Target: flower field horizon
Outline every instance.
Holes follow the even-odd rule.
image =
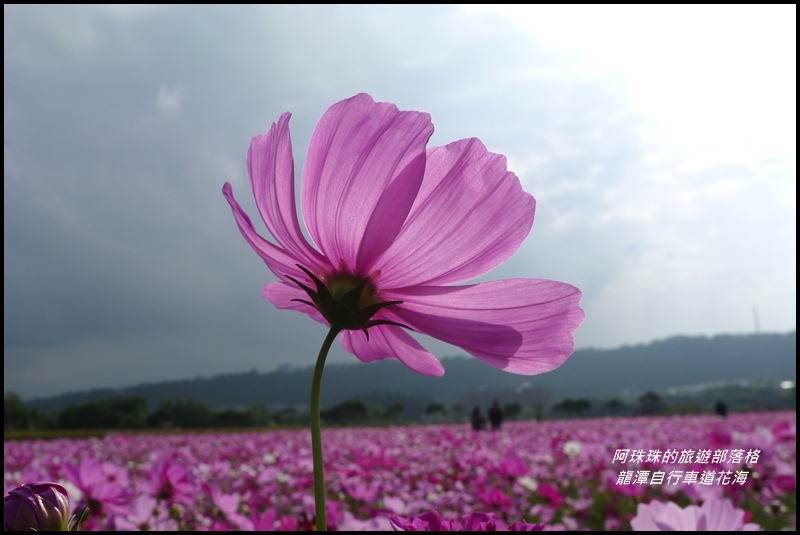
[[[546,530],[629,530],[639,504],[659,500],[685,506],[698,505],[712,498],[726,498],[745,513],[745,520],[768,530],[796,529],[796,411],[734,413],[725,418],[714,415],[626,417],[548,421],[506,422],[499,431],[471,431],[468,423],[372,428],[323,428],[327,482],[328,527],[332,530],[392,530],[391,515],[407,517],[435,510],[444,518],[458,518],[473,512],[491,513],[508,525],[520,521],[544,524]],[[307,430],[162,434],[113,434],[102,438],[4,441],[4,492],[33,481],[56,481],[68,489],[74,513],[88,503],[90,510],[81,530],[312,530],[314,509],[311,438]]]

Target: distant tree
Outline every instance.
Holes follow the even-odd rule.
[[[164,403],[162,402],[161,406],[150,414],[146,420],[148,427],[155,428],[170,428],[175,427],[174,416],[173,411],[170,410],[164,407]]]
[[[267,406],[262,404],[251,407],[250,412],[252,416],[253,420],[255,426],[266,426],[270,425],[271,421],[271,411]]]
[[[208,405],[204,403],[191,400],[181,399],[176,400],[164,400],[160,403],[159,408],[150,415],[147,420],[148,424],[155,427],[200,428],[206,428],[214,426],[216,422],[212,411]]]
[[[574,416],[579,416],[588,411],[591,407],[591,402],[587,399],[574,399],[568,398],[552,406],[553,410],[559,412]]]
[[[36,422],[36,411],[28,407],[17,393],[11,392],[4,395],[4,431],[17,430],[25,430],[33,428]]]
[[[250,410],[244,410],[226,409],[214,414],[213,419],[213,423],[214,427],[221,427],[225,428],[230,427],[253,427],[255,424],[255,420],[253,414]]]
[[[71,405],[57,414],[56,427],[60,429],[74,430],[85,429],[95,429],[97,424],[94,420],[97,412],[91,408],[84,405]]]
[[[664,410],[665,406],[663,399],[656,393],[651,391],[640,396],[638,400],[640,413],[646,415],[653,415],[661,413]]]
[[[515,419],[521,411],[521,405],[516,402],[512,402],[504,404],[503,408],[503,412],[506,419],[511,420]]]
[[[386,418],[392,421],[397,421],[401,418],[405,411],[405,406],[401,403],[394,403],[386,409],[385,414]]]
[[[466,416],[466,410],[465,406],[461,403],[454,403],[451,407],[450,411],[453,421],[460,422],[464,420]]]
[[[565,399],[553,404],[552,409],[553,411],[566,414],[573,412],[574,408],[573,401],[572,399]]]
[[[309,420],[310,417],[308,413],[301,413],[296,407],[290,406],[276,411],[273,413],[272,418],[273,422],[279,426],[284,427],[292,427],[305,426]]]
[[[387,419],[386,415],[386,411],[382,405],[378,404],[366,404],[367,410],[366,423],[374,423],[383,422]]]
[[[362,423],[368,419],[369,410],[366,404],[359,400],[352,400],[346,400],[335,406],[329,409],[320,411],[320,415],[324,422],[341,425]]]
[[[624,407],[624,402],[617,398],[609,399],[605,404],[605,406],[608,411],[613,414],[620,414]]]
[[[148,414],[148,403],[143,397],[133,396],[111,398],[101,401],[79,405],[72,405],[57,415],[57,423],[59,428],[76,430],[85,429],[140,429],[146,426]]]
[[[575,410],[578,415],[582,415],[590,410],[592,404],[590,400],[582,398],[575,401]]]
[[[671,401],[669,405],[669,414],[682,415],[701,414],[707,411],[707,408],[687,400],[681,401]]]
[[[138,396],[131,396],[129,397],[119,397],[108,400],[107,404],[109,412],[113,415],[111,420],[118,422],[117,428],[122,429],[141,429],[146,427],[146,421],[149,411],[148,403],[145,398]]]
[[[425,409],[425,415],[431,417],[438,415],[443,416],[447,415],[447,410],[443,404],[438,402],[432,402],[427,405]]]

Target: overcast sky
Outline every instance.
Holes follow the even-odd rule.
[[[260,296],[263,285],[276,279],[240,236],[220,188],[230,180],[239,199],[257,220],[244,164],[249,141],[289,110],[298,179],[310,133],[327,106],[362,91],[404,109],[430,112],[436,129],[430,146],[478,136],[491,151],[501,153],[538,204],[533,229],[517,255],[481,280],[532,276],[569,282],[582,289],[586,321],[576,333],[576,348],[610,348],[684,335],[791,331],[796,328],[796,5],[752,7],[463,7],[447,5],[107,6],[4,6],[4,390],[30,398],[103,387],[313,364],[326,329],[302,313],[278,310]],[[456,347],[420,338],[438,356],[462,354]],[[337,345],[329,362],[358,362]]]

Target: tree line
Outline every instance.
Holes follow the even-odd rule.
[[[307,427],[310,418],[306,408],[294,406],[272,407],[261,405],[245,408],[213,409],[206,403],[183,399],[164,400],[152,411],[146,399],[139,396],[117,396],[98,401],[71,405],[64,409],[44,413],[28,405],[14,392],[4,395],[4,431],[37,431],[42,430],[65,431],[173,429],[274,428]],[[728,386],[697,394],[679,396],[647,392],[632,400],[618,397],[605,400],[592,400],[584,398],[566,398],[546,407],[541,405],[525,407],[515,402],[503,404],[503,411],[506,421],[593,417],[645,415],[694,414],[725,411],[738,412],[795,408],[796,386],[785,392]],[[452,423],[467,422],[471,407],[465,407],[458,403],[449,406],[439,402],[429,402],[421,414],[408,414],[407,407],[401,402],[382,404],[368,403],[358,399],[348,399],[321,411],[321,418],[326,425],[340,426],[365,425],[390,425],[416,423]]]
[[[215,409],[203,402],[181,399],[162,401],[156,410],[151,410],[145,397],[131,396],[113,397],[99,401],[72,405],[62,410],[55,410],[46,414],[27,406],[17,393],[5,394],[4,405],[4,431],[59,430],[79,431],[85,430],[199,429],[308,426],[309,416],[305,409],[291,406],[279,408],[270,408],[264,405],[239,409],[235,408]],[[321,411],[322,420],[330,425],[383,424],[399,423],[404,413],[402,404],[391,405],[385,409],[379,406],[369,405],[359,400],[347,400],[331,408]]]

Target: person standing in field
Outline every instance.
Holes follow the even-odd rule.
[[[491,426],[491,430],[494,431],[499,430],[503,421],[503,412],[498,400],[496,398],[490,408],[488,415]]]
[[[471,421],[472,429],[477,431],[486,429],[486,420],[478,406],[475,406],[472,412],[471,417]]]

